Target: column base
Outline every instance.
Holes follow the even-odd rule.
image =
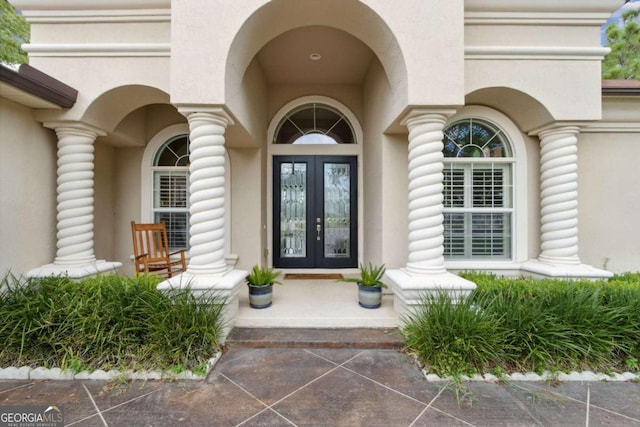
[[[391,282],[394,293],[394,308],[399,315],[402,323],[404,317],[411,314],[415,307],[421,306],[425,296],[444,292],[448,293],[454,303],[471,293],[477,287],[474,283],[468,280],[448,272],[430,275],[412,275],[403,269],[401,270],[389,270],[385,273]]]
[[[557,264],[545,263],[538,260],[529,260],[521,265],[521,272],[529,274],[534,277],[539,278],[549,277],[554,278],[583,279],[593,280],[606,279],[612,277],[613,273],[584,264]]]
[[[27,273],[27,277],[36,278],[55,276],[68,276],[69,278],[77,280],[106,273],[107,274],[115,274],[119,271],[116,270],[121,267],[123,263],[117,262],[110,262],[102,260],[97,260],[90,263],[78,265],[64,265],[52,263],[31,270]]]
[[[194,274],[189,272],[184,273],[161,282],[156,288],[160,291],[168,291],[174,289],[188,289],[195,297],[218,296],[226,299],[227,303],[223,315],[223,322],[224,326],[220,343],[224,344],[226,338],[233,327],[236,319],[239,308],[239,293],[241,288],[244,283],[247,272],[242,270],[231,270],[221,275]]]

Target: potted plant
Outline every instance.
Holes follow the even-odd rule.
[[[382,298],[382,289],[388,287],[381,280],[386,270],[385,265],[377,266],[370,263],[365,266],[361,263],[359,267],[360,275],[359,277],[339,279],[341,280],[339,281],[357,283],[358,285],[358,295],[359,305],[362,307],[372,309],[380,307]]]
[[[272,303],[272,296],[273,292],[272,288],[274,284],[281,284],[276,280],[282,272],[276,271],[271,268],[255,265],[249,274],[245,277],[249,290],[249,301],[252,308],[260,309],[269,307]]]

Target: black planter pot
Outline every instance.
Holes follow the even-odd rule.
[[[358,283],[358,295],[359,305],[364,308],[371,309],[379,308],[381,306],[382,294],[382,288],[375,286],[365,286]]]
[[[273,284],[265,286],[255,286],[248,283],[249,293],[249,297],[250,307],[260,309],[266,308],[272,305]]]

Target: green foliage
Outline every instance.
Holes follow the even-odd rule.
[[[78,282],[62,277],[20,280],[9,276],[5,277],[0,286],[0,342],[4,343],[0,350],[0,366],[39,366],[69,368],[75,371],[86,369],[164,369],[174,366],[182,366],[188,369],[202,365],[220,348],[219,340],[223,329],[222,312],[226,301],[216,296],[204,297],[197,300],[188,290],[177,290],[164,294],[155,289],[159,279],[153,276],[144,276],[134,279],[114,275],[85,279]]]
[[[30,42],[30,28],[28,24],[21,15],[17,14],[12,5],[7,0],[0,0],[0,62],[15,64],[27,63],[28,59],[26,54],[21,48],[21,44]]]
[[[637,361],[640,357],[640,273],[616,276],[608,281],[586,281],[515,279],[500,278],[484,274],[464,274],[466,278],[478,284],[475,292],[456,306],[444,300],[428,300],[416,316],[411,317],[405,328],[408,347],[436,372],[454,375],[462,373],[490,372],[500,366],[507,370],[528,371],[592,369],[602,371],[637,369]],[[469,324],[473,312],[477,315],[481,326]],[[487,320],[493,331],[482,331]],[[439,332],[448,324],[451,329],[451,333]],[[496,348],[491,349],[487,343],[492,343]]]
[[[494,314],[481,310],[472,303],[471,299],[463,299],[455,305],[448,294],[440,293],[435,295],[424,295],[420,308],[412,313],[405,321],[404,333],[406,346],[418,355],[431,371],[439,375],[456,375],[479,372],[487,366],[492,366],[503,357],[501,343],[504,332],[498,325],[498,320]]]
[[[246,281],[253,286],[261,287],[270,285],[275,284],[282,284],[276,280],[280,275],[282,273],[271,268],[266,267],[262,267],[255,265],[250,272],[245,278]]]
[[[339,279],[339,281],[357,283],[363,286],[388,288],[386,284],[382,282],[382,278],[386,270],[385,265],[377,266],[369,262],[366,266],[361,263],[359,267],[360,276],[355,278],[347,278]]]
[[[640,16],[640,9],[626,11],[622,16],[624,27],[620,28],[615,23],[611,23],[606,29],[607,43],[611,50],[606,56],[602,65],[602,74],[604,79],[640,79],[640,25],[637,18]]]

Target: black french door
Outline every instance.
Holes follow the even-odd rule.
[[[357,158],[353,156],[276,156],[273,165],[273,196],[274,266],[280,268],[348,268],[357,267]]]

